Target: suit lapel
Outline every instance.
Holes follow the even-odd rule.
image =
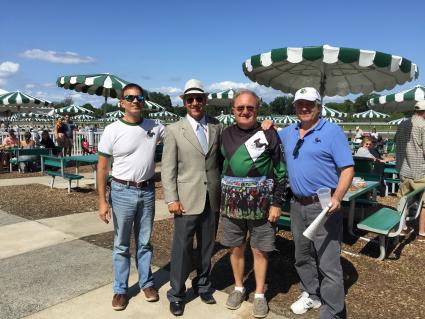
[[[187,139],[197,150],[203,154],[203,151],[201,146],[194,132],[192,127],[186,117],[182,121],[182,127],[181,125],[182,133],[183,137]]]
[[[208,152],[211,150],[212,146],[216,143],[217,133],[217,125],[212,124],[210,121],[208,117],[207,118],[208,134],[209,138]]]

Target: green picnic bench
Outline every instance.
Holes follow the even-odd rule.
[[[81,180],[84,176],[76,174],[68,173],[64,171],[65,165],[63,157],[47,156],[43,155],[41,158],[41,163],[42,171],[47,175],[51,176],[52,180],[50,186],[52,189],[54,186],[55,177],[62,177],[68,181],[68,194],[71,190],[71,182],[74,180]]]
[[[10,170],[12,173],[12,166],[14,165],[18,165],[18,170],[20,173],[21,169],[19,164],[22,163],[26,163],[33,162],[36,160],[33,158],[29,158],[29,156],[31,156],[36,157],[34,156],[40,157],[43,155],[51,155],[52,153],[52,149],[40,148],[17,148],[13,151],[15,157],[10,160]]]
[[[386,256],[389,239],[394,237],[398,237],[403,228],[405,221],[414,220],[419,216],[423,204],[422,197],[425,190],[425,187],[413,191],[402,197],[399,202],[396,210],[387,207],[379,209],[379,210],[361,221],[357,225],[358,228],[363,230],[377,234],[379,236],[380,256],[377,258],[382,261]]]

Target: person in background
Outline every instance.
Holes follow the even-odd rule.
[[[363,131],[361,130],[359,126],[357,126],[355,130],[355,134],[354,141],[356,143],[361,143],[362,141],[363,135]]]
[[[61,154],[65,144],[65,140],[63,124],[63,120],[62,118],[58,118],[55,124],[54,133],[55,139],[57,143],[57,145],[61,151]]]
[[[6,150],[16,147],[19,147],[20,143],[15,134],[15,131],[11,128],[8,132],[8,136],[3,140],[2,145],[2,146],[4,150],[1,154],[0,163],[2,167],[2,169],[8,167],[11,154]]]
[[[77,130],[78,130],[77,126],[72,122],[69,114],[65,114],[63,122],[62,124],[64,136],[64,156],[69,155],[67,156],[71,156],[71,154],[73,146],[73,132]]]
[[[425,186],[425,99],[416,103],[414,109],[414,114],[410,120],[403,121],[398,127],[395,137],[396,149],[396,167],[400,174],[401,183],[399,189],[400,195],[402,196],[415,189],[420,188]],[[418,234],[415,239],[420,242],[425,242],[425,206],[423,206],[420,213]],[[406,235],[410,234],[410,229],[406,228],[402,234]],[[425,200],[425,194],[423,198]],[[425,201],[422,204],[425,205]]]
[[[41,135],[40,146],[42,148],[52,149],[52,154],[56,156],[58,155],[60,150],[56,146],[50,136],[48,130],[43,130]]]
[[[35,163],[39,158],[38,156],[34,155],[20,155],[19,158],[20,161],[19,164],[21,172],[23,172],[34,171],[35,167]],[[31,132],[27,131],[24,135],[24,139],[21,143],[21,148],[26,149],[32,149],[36,147],[35,141],[32,138]]]
[[[379,134],[376,129],[375,126],[372,130],[372,133],[371,131],[370,136],[376,140],[378,140],[379,136]]]

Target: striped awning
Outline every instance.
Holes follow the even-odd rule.
[[[333,117],[322,117],[326,120],[331,123],[339,123],[344,122],[341,119]]]
[[[291,124],[296,123],[301,121],[295,116],[284,115],[286,116],[282,116],[276,117],[273,119],[276,124]]]
[[[324,96],[342,96],[361,93],[366,94],[376,91],[389,90],[400,84],[417,79],[419,74],[417,65],[405,58],[377,51],[323,45],[297,48],[291,47],[280,48],[252,56],[243,63],[243,72],[251,80],[267,87],[271,87],[286,93],[293,93],[303,87],[315,87]]]
[[[339,117],[347,117],[348,115],[347,113],[343,112],[333,109],[330,108],[324,105],[322,107],[322,111],[321,113],[322,117],[334,117],[332,118]]]
[[[124,112],[120,110],[116,110],[118,111],[114,111],[106,113],[105,116],[108,118],[120,118],[124,116]]]
[[[398,125],[405,121],[411,119],[409,118],[404,117],[402,118],[396,119],[388,122],[388,124],[393,125]]]
[[[219,116],[216,116],[216,119],[221,123],[225,125],[230,125],[235,123],[235,119],[234,115],[228,114],[224,114],[223,110]]]
[[[368,104],[372,109],[380,111],[384,110],[390,112],[396,112],[413,111],[415,103],[419,101],[425,100],[425,86],[418,85],[414,87],[414,88],[397,93],[385,95],[368,100]]]
[[[354,113],[353,116],[355,118],[365,118],[369,119],[378,118],[385,118],[389,117],[389,115],[384,113],[381,113],[373,110],[369,110],[367,111],[358,113]]]
[[[96,119],[94,116],[92,116],[85,114],[81,114],[79,115],[73,116],[73,120],[77,122],[81,122],[92,121]]]
[[[150,113],[149,116],[150,118],[161,119],[178,119],[180,118],[178,115],[164,110],[164,111],[154,113]]]
[[[13,91],[15,92],[10,92],[0,95],[0,110],[4,111],[4,109],[12,111],[28,111],[33,109],[43,111],[48,111],[52,108],[48,106],[52,103],[51,102],[19,91]]]
[[[208,99],[207,103],[219,106],[229,106],[236,92],[237,91],[233,89],[229,89],[223,91],[209,94],[207,98]]]
[[[56,109],[56,113],[61,114],[76,114],[74,115],[81,114],[90,114],[94,112],[83,107],[75,105],[69,105],[71,106],[61,107],[63,108]]]

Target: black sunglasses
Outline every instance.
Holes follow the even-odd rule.
[[[294,148],[293,153],[294,158],[297,158],[299,154],[299,151],[304,142],[304,139],[298,139],[298,140]]]
[[[240,113],[244,111],[246,108],[247,112],[252,113],[256,110],[256,107],[254,106],[245,106],[241,105],[243,106],[236,106],[234,107],[237,112]]]
[[[136,99],[137,101],[138,102],[143,102],[145,99],[146,98],[142,95],[127,95],[123,97],[126,101],[131,102],[135,101],[133,100]]]
[[[195,98],[198,103],[202,103],[204,101],[204,97],[202,96],[198,96],[194,98],[195,97],[192,97],[186,98],[186,102],[189,104],[192,104],[194,102]]]

